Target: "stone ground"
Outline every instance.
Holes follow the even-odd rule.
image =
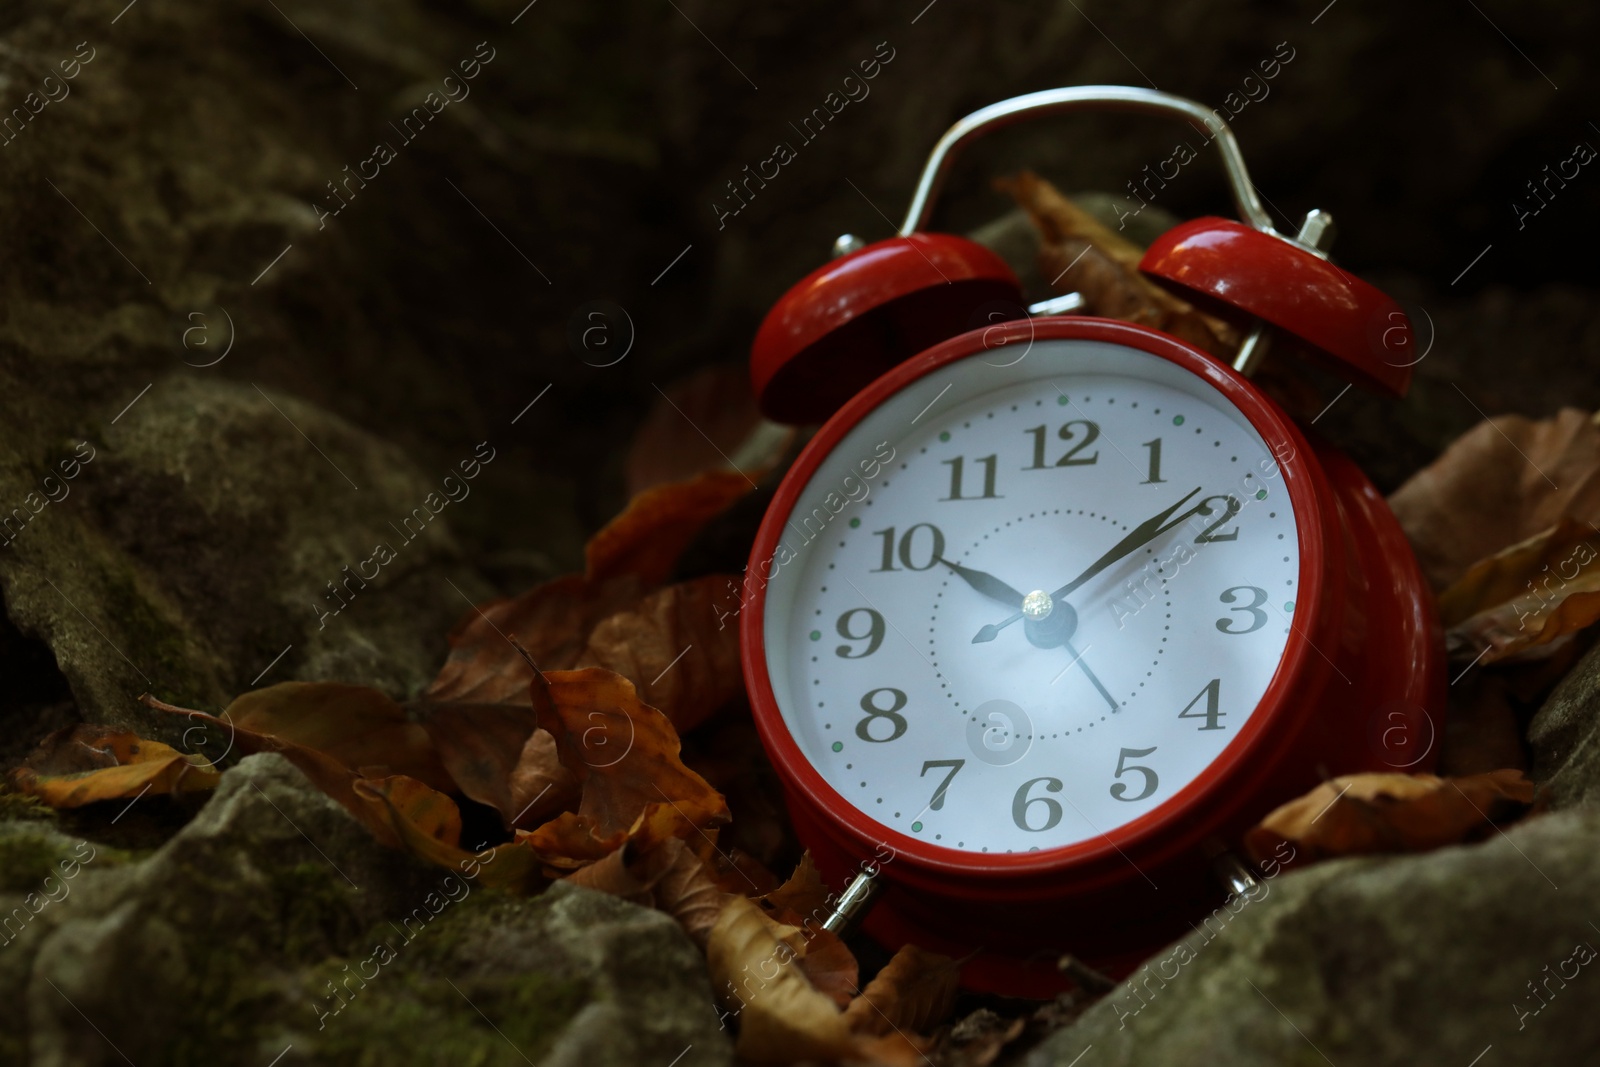
[[[50,729],[77,721],[117,723],[177,741],[133,699],[140,693],[213,709],[250,686],[295,678],[360,682],[414,695],[443,660],[442,636],[470,602],[578,567],[583,539],[621,503],[625,446],[660,387],[706,365],[741,361],[764,307],[822,257],[836,232],[887,235],[929,147],[950,120],[1002,96],[1070,82],[1147,83],[1220,105],[1264,59],[1294,55],[1234,122],[1257,185],[1285,220],[1321,206],[1340,219],[1340,261],[1409,301],[1433,343],[1404,404],[1347,394],[1317,424],[1389,490],[1483,413],[1600,407],[1600,271],[1568,249],[1600,206],[1600,179],[1588,171],[1532,201],[1526,189],[1593,129],[1595,9],[1578,4],[1244,5],[934,4],[582,5],[496,0],[174,5],[73,0],[0,13],[0,218],[11,254],[0,261],[0,512],[31,515],[0,550],[0,755],[9,766]],[[132,811],[72,885],[0,954],[0,1060],[45,1063],[121,1062],[73,1013],[77,1003],[134,1062],[234,1061],[333,1062],[501,1062],[512,1053],[453,996],[515,1025],[503,1035],[539,1062],[727,1061],[691,947],[658,917],[576,892],[516,906],[474,893],[318,1031],[318,993],[430,889],[430,874],[380,850],[280,764],[249,760],[210,801]],[[1485,843],[1407,859],[1341,862],[1289,877],[1133,1018],[1119,993],[1034,1053],[1033,1063],[1110,1062],[1461,1062],[1578,1062],[1599,1043],[1581,974],[1526,1020],[1527,986],[1594,932],[1596,662],[1592,655],[1529,725],[1531,768],[1557,796],[1557,811]],[[1122,191],[1185,132],[1116,119],[1079,119],[1007,131],[978,147],[954,174],[940,225],[972,230],[1008,211],[987,179],[1028,165],[1064,188]],[[17,900],[85,839],[90,823],[8,804],[0,830],[0,896]],[[734,215],[726,188],[873,52],[886,59],[868,97],[851,104]],[[327,588],[368,556],[480,443],[492,457],[470,488],[339,611]],[[1227,209],[1215,162],[1204,153],[1154,199],[1180,216]],[[466,60],[472,92],[409,140],[391,127]],[[377,141],[394,147],[373,178],[330,189],[373,157]],[[337,880],[278,815],[289,814],[343,872]],[[70,481],[44,481],[67,457],[93,455]]]

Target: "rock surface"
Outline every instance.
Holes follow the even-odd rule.
[[[1600,647],[1587,653],[1556,688],[1529,724],[1528,737],[1533,756],[1532,778],[1548,791],[1553,805],[1563,807],[1581,804],[1593,805],[1600,797]]]
[[[1600,990],[1600,932],[1593,902],[1600,896],[1600,862],[1593,844],[1600,833],[1600,812],[1581,810],[1538,816],[1484,842],[1410,857],[1332,861],[1266,883],[1266,893],[1223,920],[1162,951],[1068,1029],[1054,1035],[1025,1061],[1027,1067],[1097,1067],[1114,1064],[1160,1067],[1212,1063],[1236,1065],[1350,1064],[1410,1066],[1419,1063],[1470,1064],[1492,1046],[1483,1064],[1588,1063],[1600,1048],[1600,1016],[1591,1009]]]
[[[385,849],[279,756],[243,759],[194,820],[148,859],[133,860],[36,825],[0,824],[0,858],[22,851],[11,843],[29,837],[30,864],[10,866],[0,906],[34,913],[0,954],[0,1002],[9,1006],[0,1059],[41,1065],[245,1061],[318,1064],[443,1063],[600,1065],[648,1063],[721,1064],[731,1060],[729,1040],[719,1030],[700,953],[670,918],[600,894],[561,885],[534,899],[506,897]],[[47,903],[25,904],[33,877],[77,847],[83,863]]]

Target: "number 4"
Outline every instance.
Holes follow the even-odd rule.
[[[1225,729],[1217,721],[1224,713],[1219,711],[1220,679],[1212,679],[1190,703],[1179,714],[1179,718],[1204,718],[1207,724],[1198,729],[1205,730]],[[1190,711],[1202,698],[1206,698],[1206,709],[1203,713]]]

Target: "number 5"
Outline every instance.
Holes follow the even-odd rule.
[[[1120,778],[1125,771],[1133,771],[1144,775],[1144,789],[1136,795],[1127,795],[1129,787],[1125,782],[1112,783],[1109,790],[1112,797],[1121,801],[1132,802],[1143,800],[1152,795],[1157,789],[1159,782],[1156,772],[1148,767],[1124,763],[1129,757],[1142,758],[1152,754],[1157,750],[1154,746],[1147,749],[1121,748],[1114,776]]]

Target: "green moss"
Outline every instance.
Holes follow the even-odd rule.
[[[180,700],[203,700],[214,687],[190,657],[190,645],[180,625],[174,620],[164,617],[157,605],[139,586],[139,580],[135,572],[118,568],[109,557],[102,569],[102,581],[99,592],[104,610],[117,620],[122,632],[128,635],[147,669],[155,676],[163,679],[163,685]]]
[[[57,863],[73,855],[59,839],[26,831],[0,835],[0,891],[28,893],[39,891],[46,878],[58,874]]]
[[[319,1051],[325,1061],[369,1067],[397,1064],[448,1064],[478,1067],[511,1067],[538,1061],[573,1016],[591,999],[585,983],[536,975],[443,979],[405,970],[404,955],[363,987],[353,979],[342,1010],[325,1018]],[[322,984],[322,1010],[339,1003]],[[342,979],[349,973],[340,968],[332,970]]]
[[[269,887],[241,901],[235,879],[195,868],[185,870],[185,880],[193,878],[219,895],[231,895],[229,909],[236,918],[237,939],[205,937],[188,941],[187,960],[191,981],[189,1001],[193,1012],[192,1023],[165,1040],[164,1059],[176,1067],[209,1067],[216,1063],[218,1048],[244,1048],[282,1027],[285,1015],[305,1009],[294,1007],[296,986],[311,987],[296,971],[309,965],[314,974],[328,954],[345,948],[359,929],[353,905],[354,891],[324,864],[310,862],[288,866],[262,865]],[[204,928],[208,921],[197,916],[195,926]]]
[[[275,868],[268,871],[273,887],[283,933],[281,944],[284,957],[294,961],[320,958],[349,944],[359,932],[351,886],[324,864],[308,862],[287,868]]]
[[[55,811],[33,796],[8,790],[0,789],[0,822],[23,821],[53,821],[57,818]]]

